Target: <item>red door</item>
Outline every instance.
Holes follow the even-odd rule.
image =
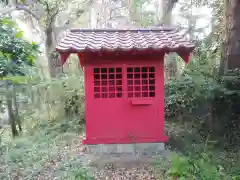
[[[162,122],[159,115],[159,110],[160,110],[158,98],[156,96],[156,73],[157,67],[153,65],[141,66],[134,66],[127,66],[126,69],[126,99],[125,104],[127,115],[125,123],[129,123],[128,124],[127,128],[130,135],[131,140],[138,142],[158,142],[158,137],[160,137],[162,129]]]

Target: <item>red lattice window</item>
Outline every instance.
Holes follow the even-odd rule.
[[[127,77],[128,93],[128,97],[155,97],[155,67],[128,67],[127,70]]]
[[[123,96],[122,85],[123,85],[122,78],[122,68],[95,68],[93,69],[94,79],[94,97],[97,98],[120,98]]]

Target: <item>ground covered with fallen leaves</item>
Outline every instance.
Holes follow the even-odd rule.
[[[114,168],[114,166],[112,165],[106,166],[106,168],[98,171],[98,172],[95,173],[95,179],[102,180],[110,179],[113,180],[157,180],[157,178],[155,175],[154,169],[153,167],[149,165],[143,164],[144,165],[140,165],[130,168]]]
[[[4,144],[1,146],[0,163],[0,179],[3,180],[95,180],[152,180],[157,179],[159,180],[167,178],[162,178],[156,170],[154,164],[149,161],[149,157],[139,157],[136,161],[124,155],[118,158],[117,162],[104,160],[111,160],[111,156],[107,156],[99,158],[98,155],[94,155],[87,153],[86,147],[81,144],[81,137],[75,134],[68,133],[57,136],[49,135],[38,134],[38,136],[30,137],[22,137],[15,140],[8,144]]]
[[[48,180],[53,179],[57,180],[64,179],[69,179],[68,175],[70,171],[74,171],[74,169],[78,168],[83,170],[75,174],[74,179],[79,180],[86,180],[90,179],[101,180],[161,180],[163,176],[157,173],[153,163],[151,163],[149,157],[138,157],[136,161],[128,157],[130,155],[121,155],[114,163],[115,159],[111,161],[112,156],[116,155],[110,155],[99,158],[99,155],[88,154],[85,146],[83,146],[79,140],[74,140],[71,145],[67,146],[63,151],[56,156],[53,156],[50,162],[39,172],[37,180]],[[66,164],[64,168],[70,168],[59,174],[61,168],[63,168],[63,164]],[[105,161],[101,159],[103,157]],[[130,161],[126,161],[127,158]]]
[[[52,129],[44,131],[36,132],[32,135],[24,134],[14,139],[10,135],[6,135],[6,137],[10,137],[11,139],[2,138],[0,142],[0,180],[171,180],[174,178],[169,175],[172,174],[173,167],[179,167],[174,162],[172,151],[168,150],[164,151],[161,155],[156,155],[152,156],[144,154],[145,155],[129,154],[111,154],[99,155],[89,153],[86,147],[82,145],[81,141],[83,137],[79,134],[74,133],[54,131]],[[208,170],[214,169],[215,165],[207,163],[210,168],[205,170],[205,165],[201,166],[201,170],[203,175],[207,174],[210,179],[213,171],[209,174]],[[171,140],[171,149],[173,149],[172,145],[175,143],[178,147],[183,141],[179,140],[182,136],[175,135],[174,137],[181,137],[178,139]],[[180,173],[183,171],[178,169],[176,173]],[[196,175],[188,174],[192,177]],[[170,143],[168,148],[170,150]],[[224,175],[224,180],[226,179]]]

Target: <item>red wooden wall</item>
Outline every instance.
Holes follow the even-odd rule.
[[[85,144],[100,144],[123,143],[139,143],[164,142],[168,139],[164,132],[164,71],[163,54],[136,54],[130,53],[120,54],[110,53],[101,55],[97,54],[80,55],[82,64],[84,67],[86,102],[86,139],[82,142]]]

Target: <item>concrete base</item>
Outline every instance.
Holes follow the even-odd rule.
[[[144,154],[153,155],[157,154],[162,153],[165,149],[164,143],[137,143],[133,144],[105,144],[91,145],[87,145],[87,151],[88,153],[97,154],[138,154]]]

